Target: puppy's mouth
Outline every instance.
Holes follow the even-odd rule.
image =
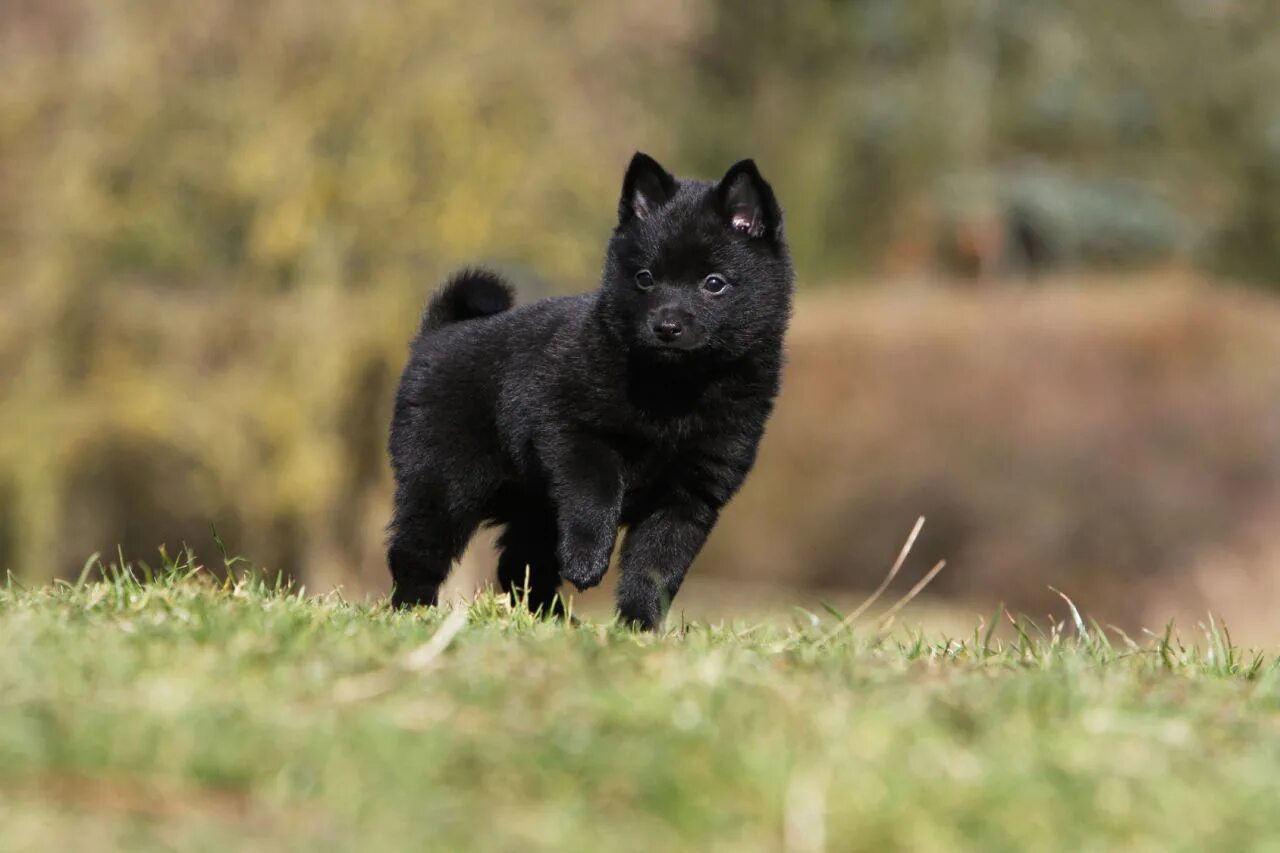
[[[701,329],[686,325],[673,327],[651,326],[639,336],[641,345],[656,352],[675,353],[691,352],[702,348],[706,342],[706,336]]]
[[[673,340],[663,340],[655,336],[648,336],[642,343],[644,349],[660,357],[675,359],[703,348],[705,342],[704,339],[680,338]]]

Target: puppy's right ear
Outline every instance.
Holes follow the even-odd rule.
[[[633,218],[648,219],[676,193],[677,183],[674,177],[652,158],[642,152],[635,152],[625,175],[618,210],[619,224],[625,224]]]

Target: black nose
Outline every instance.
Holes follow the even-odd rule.
[[[653,330],[655,334],[660,340],[668,342],[673,341],[680,337],[684,331],[683,326],[679,321],[669,316],[658,319],[653,325]]]

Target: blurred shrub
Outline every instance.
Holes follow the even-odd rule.
[[[0,433],[0,473],[9,483],[0,563],[32,576],[76,572],[87,553],[206,536],[210,520],[233,533],[232,546],[321,582],[342,579],[370,552],[367,517],[383,512],[385,409],[409,332],[426,292],[448,266],[485,259],[518,270],[534,268],[575,289],[595,274],[626,157],[638,143],[669,149],[669,130],[640,95],[662,91],[671,49],[685,39],[677,4],[630,3],[608,11],[571,3],[335,2],[320,9],[286,0],[178,5],[160,2],[10,2],[0,3],[0,382],[6,426]]]
[[[1164,198],[1138,183],[1119,177],[1087,179],[1042,167],[1002,172],[952,176],[942,182],[934,228],[937,261],[949,271],[963,275],[1037,274],[1070,269],[1124,269],[1167,263],[1187,254],[1196,242],[1196,234],[1184,216]]]
[[[1010,195],[1035,194],[1033,206],[1070,207],[1096,223],[1064,229],[1062,239],[1104,234],[1103,221],[1123,226],[1104,250],[1108,265],[1191,255],[1247,278],[1280,283],[1273,228],[1280,198],[1260,176],[1279,171],[1280,83],[1278,0],[1150,3],[1064,4],[1036,0],[902,1],[890,0],[822,0],[818,2],[711,0],[695,63],[688,115],[680,138],[690,160],[709,170],[743,149],[762,157],[780,180],[802,268],[818,275],[876,266],[893,244],[945,245],[954,222],[953,181],[977,174],[1034,176],[988,181],[967,202],[972,217],[1007,204]],[[1097,253],[1065,251],[1061,259],[1068,266],[1091,267]],[[928,247],[920,260],[936,260]]]

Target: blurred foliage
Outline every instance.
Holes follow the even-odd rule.
[[[1263,177],[1280,173],[1280,100],[1273,95],[1280,80],[1280,2],[1236,0],[1070,4],[1031,0],[899,3],[888,0],[830,0],[824,3],[714,2],[694,69],[695,118],[682,128],[684,152],[702,170],[710,170],[747,146],[781,181],[802,268],[825,275],[875,267],[894,243],[933,259],[933,240],[963,218],[1017,219],[1016,196],[1041,188],[1064,213],[1043,223],[1045,241],[1069,243],[1059,261],[1095,265],[1151,260],[1152,253],[1220,265],[1239,276],[1280,281],[1274,238],[1280,199]],[[981,177],[984,189],[957,209],[946,192],[955,176]],[[1103,231],[1113,219],[1123,232],[1101,253],[1079,244],[1082,227]],[[997,242],[1016,224],[999,222]]]
[[[481,258],[545,271],[580,287],[595,270],[624,160],[637,139],[670,149],[663,125],[634,93],[662,77],[669,58],[658,48],[683,38],[646,4],[615,12],[566,3],[337,2],[319,10],[297,2],[184,4],[121,2],[5,3],[0,63],[0,249],[4,285],[0,377],[7,427],[0,435],[0,490],[15,495],[3,508],[0,562],[32,575],[75,572],[90,549],[150,550],[160,541],[207,540],[209,520],[217,520],[231,540],[268,562],[333,582],[376,550],[383,503],[385,404],[417,309],[434,279],[449,265]]]
[[[1043,0],[754,2],[512,2],[227,0],[187,5],[148,0],[0,0],[0,530],[0,564],[29,577],[75,574],[92,549],[148,554],[157,542],[206,541],[213,521],[237,549],[322,585],[355,578],[383,584],[379,538],[388,499],[382,448],[390,394],[420,302],[434,281],[452,265],[483,260],[506,268],[532,293],[584,289],[594,280],[626,157],[641,147],[682,173],[715,174],[739,156],[756,156],[782,196],[804,284],[892,267],[894,259],[961,272],[1003,270],[1018,258],[1087,266],[1189,259],[1253,279],[1280,279],[1280,99],[1280,3],[1225,0],[1068,6]]]

